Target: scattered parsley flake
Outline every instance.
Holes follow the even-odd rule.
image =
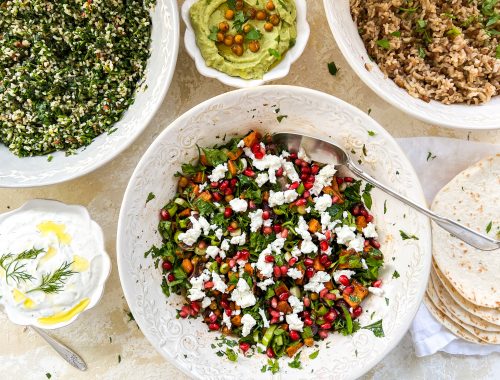
[[[155,198],[156,198],[155,194],[151,192],[150,192],[147,197],[146,202],[146,204]]]
[[[401,230],[399,230],[402,240],[407,240],[411,239],[415,240],[419,240],[419,238],[417,236],[409,234]]]
[[[390,44],[388,40],[386,39],[382,39],[377,41],[376,40],[377,45],[382,48],[387,50],[390,49]]]
[[[277,116],[277,120],[280,124],[284,118],[288,118],[288,115],[281,115]]]
[[[252,29],[250,32],[245,35],[245,40],[250,41],[254,40],[258,40],[262,38],[262,33],[257,29]]]
[[[53,160],[53,157],[50,153],[47,157],[47,161],[50,162]]]
[[[339,70],[336,65],[333,61],[327,64],[327,65],[329,73],[333,76],[336,76]]]
[[[121,356],[122,355],[118,354],[118,363],[121,363]]]
[[[292,368],[301,369],[302,369],[302,367],[301,362],[299,358],[300,357],[300,353],[301,352],[297,353],[292,361],[288,363],[288,366]]]
[[[369,130],[368,133],[368,135],[373,137],[374,136],[377,134],[373,131]],[[371,109],[368,110],[368,116],[371,112]]]
[[[228,347],[225,352],[227,357],[230,361],[236,362],[238,358],[238,354],[230,348]]]
[[[317,351],[316,351],[310,354],[309,357],[310,359],[314,359],[317,358],[318,354],[319,354],[319,350]]]
[[[389,298],[385,297],[385,301],[387,306],[389,305]]]
[[[362,151],[364,156],[367,156],[367,151],[366,146],[367,145],[363,144]]]
[[[492,226],[492,221],[490,221],[486,227],[486,231],[488,234],[491,230]]]
[[[400,275],[395,269],[392,276],[393,279],[396,279],[400,277]]]
[[[47,373],[45,374],[48,379],[51,379],[52,376],[51,373]]]
[[[281,59],[281,55],[277,50],[270,48],[268,50],[269,54],[273,56],[279,60]]]
[[[432,160],[436,158],[436,155],[431,155],[433,154],[429,151],[427,156],[426,161]]]
[[[383,330],[382,319],[380,320],[367,326],[361,327],[364,329],[366,329],[372,331],[376,337],[384,337],[385,335]]]
[[[387,200],[385,200],[384,203],[384,209],[383,213],[386,214],[387,210]]]

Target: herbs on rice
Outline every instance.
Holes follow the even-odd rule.
[[[133,101],[135,92],[143,76],[150,52],[151,22],[148,9],[153,3],[149,0],[87,0],[83,1],[67,0],[56,1],[34,0],[28,2],[0,0],[0,141],[18,156],[30,156],[47,154],[61,149],[71,153],[77,148],[88,145],[103,132],[110,131]]]

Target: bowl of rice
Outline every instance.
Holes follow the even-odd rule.
[[[500,129],[500,3],[493,0],[460,0],[449,2],[442,0],[431,2],[420,0],[324,0],[324,5],[329,24],[335,39],[346,60],[361,79],[382,98],[394,106],[416,118],[431,124],[453,128],[470,129]]]

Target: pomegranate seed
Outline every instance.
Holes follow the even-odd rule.
[[[223,191],[227,188],[228,188],[229,184],[229,181],[228,180],[224,180],[219,187],[220,190]]]
[[[352,210],[352,215],[354,216],[358,216],[360,212],[360,210],[359,205],[355,205]]]
[[[303,161],[302,160],[297,158],[297,160],[296,158],[294,162],[297,166],[301,166]]]
[[[373,282],[372,285],[374,287],[380,288],[382,284],[382,280],[377,280]]]
[[[347,276],[343,275],[342,274],[339,278],[339,282],[343,285],[345,286],[349,286],[350,284],[350,282]]]
[[[332,260],[331,262],[328,258],[328,261],[327,259],[323,265],[326,267],[330,267],[331,263],[332,265]]]
[[[231,187],[235,187],[238,181],[238,179],[236,178],[232,178],[230,181],[230,183]]]
[[[276,172],[276,175],[277,177],[281,177],[283,174],[284,170],[281,166]]]
[[[256,143],[252,145],[251,149],[252,153],[255,153],[261,151],[261,148],[260,143]]]
[[[332,326],[331,323],[325,323],[321,325],[320,328],[326,330],[330,330]]]
[[[248,250],[243,250],[239,252],[240,254],[240,259],[246,261],[250,258],[249,257],[250,254]]]
[[[322,298],[326,297],[324,296],[330,291],[326,288],[325,288],[321,290],[319,294],[320,297]]]
[[[189,314],[189,313],[183,310],[179,311],[179,316],[182,318],[186,318]]]
[[[281,237],[286,239],[288,237],[289,231],[287,228],[284,228],[283,230],[282,228]]]
[[[211,182],[210,185],[212,188],[218,188],[219,184],[218,182]]]
[[[289,296],[290,296],[289,292],[284,292],[279,295],[279,299],[280,301],[284,301],[288,300]]]
[[[266,210],[267,211],[263,211],[262,215],[262,219],[264,220],[268,220],[270,217],[270,212]]]
[[[275,356],[275,354],[272,348],[270,347],[268,347],[266,351],[266,355],[270,358],[274,358]]]
[[[274,262],[274,257],[270,255],[266,255],[265,258],[265,262],[269,263]]]
[[[256,205],[254,201],[252,200],[251,199],[248,203],[249,210],[250,209],[256,209]]]
[[[230,309],[225,309],[225,313],[227,316],[231,316],[232,314],[232,310]]]
[[[251,169],[247,167],[247,168],[244,169],[243,173],[244,175],[249,177],[253,177],[255,176],[255,172]]]
[[[308,267],[305,272],[306,277],[309,278],[313,277],[315,272],[314,268],[310,267]]]
[[[314,175],[310,175],[307,181],[305,182],[309,182],[314,183],[315,179],[315,176]]]
[[[236,261],[235,259],[231,259],[230,258],[229,263],[230,268],[232,268],[236,265]]]
[[[194,301],[192,301],[191,303],[191,307],[197,314],[200,310],[201,306],[198,302]]]
[[[274,317],[272,318],[271,318],[270,322],[271,326],[273,324],[277,324],[279,321],[279,317]]]
[[[337,184],[340,185],[344,182],[343,178],[339,177],[336,177]]]
[[[217,315],[215,313],[211,312],[209,316],[209,322],[212,323],[216,322],[217,320]]]
[[[242,352],[245,353],[249,350],[250,346],[250,344],[246,342],[243,342],[239,344],[239,347]]]
[[[329,240],[331,239],[331,231],[327,230],[324,234],[326,239]]]
[[[233,190],[230,188],[226,188],[224,191],[224,193],[227,197],[227,195],[231,195],[233,194]]]
[[[303,303],[305,307],[309,307],[311,303],[310,299],[308,297],[304,297],[303,299]]]
[[[359,317],[362,313],[362,308],[361,306],[357,306],[357,307],[353,309],[353,313],[354,317]]]
[[[280,224],[277,224],[273,226],[273,229],[276,234],[281,232],[282,228]]]
[[[375,240],[373,240],[372,239],[371,244],[374,248],[379,249],[381,246],[379,242]]]
[[[273,268],[273,272],[275,277],[281,277],[281,271],[279,266],[274,266]]]
[[[294,263],[295,265],[298,259],[296,257],[292,257],[288,262],[291,267],[292,265],[293,267]]]
[[[297,331],[293,330],[291,330],[289,334],[292,341],[296,341],[300,339],[300,335]]]
[[[310,317],[310,312],[306,310],[307,311],[303,311],[302,314],[304,318]]]
[[[351,177],[344,177],[344,181],[348,183],[351,183],[355,180]]]
[[[209,328],[212,332],[213,331],[219,330],[220,327],[219,324],[215,323],[211,323],[209,324]]]
[[[270,314],[273,318],[279,318],[280,316],[280,312],[276,310],[272,310],[271,309]]]
[[[309,267],[313,266],[314,262],[314,260],[313,259],[308,257],[308,259],[307,257],[304,261],[304,264],[308,267]]]
[[[288,269],[289,268],[285,265],[283,265],[280,267],[280,271],[282,276],[286,276]]]
[[[332,322],[335,321],[338,315],[337,312],[333,309],[332,309],[326,314],[325,314],[323,318],[328,322]]]
[[[294,190],[298,188],[299,186],[299,182],[292,182],[294,183],[290,184],[289,188],[290,190]]]
[[[218,202],[221,201],[222,197],[222,195],[220,193],[216,192],[215,191],[212,195],[213,199]]]
[[[175,277],[174,274],[170,273],[167,276],[167,280],[168,282],[172,282],[175,281]]]
[[[215,261],[219,264],[221,264],[222,260],[223,259],[219,256],[218,255],[215,259]]]
[[[307,326],[311,326],[313,323],[312,319],[308,317],[305,317],[304,320],[304,324]]]
[[[306,180],[310,177],[309,176],[308,174],[301,174],[300,177],[301,181],[308,181]]]
[[[307,200],[302,198],[298,200],[295,203],[296,206],[305,206],[307,204]]]
[[[322,339],[326,339],[328,337],[329,333],[327,330],[319,330],[318,332],[318,336]]]
[[[224,217],[229,218],[232,214],[233,211],[232,210],[230,207],[226,207],[224,211]]]
[[[367,213],[366,209],[361,209],[363,210],[360,210],[361,215],[365,217],[365,219],[368,215],[368,211]]]
[[[255,151],[254,155],[256,159],[262,159],[264,157],[264,153],[260,151],[256,152]]]
[[[191,307],[190,312],[190,316],[195,317],[196,317],[198,313],[193,309]]]
[[[297,157],[297,153],[290,153],[289,158],[291,160],[295,160]]]
[[[364,243],[364,247],[366,247],[370,246],[370,241],[369,240],[365,240]]]
[[[309,174],[311,173],[311,169],[307,166],[303,166],[302,168],[301,166],[301,173],[304,174]]]
[[[235,231],[235,228],[231,226],[228,226],[227,229],[230,233],[231,232]]]
[[[277,307],[278,301],[277,297],[272,297],[271,300],[271,306],[274,310]]]
[[[263,234],[268,235],[272,234],[273,230],[272,227],[268,226],[264,227],[263,228]]]
[[[164,261],[162,264],[162,268],[167,271],[172,269],[173,266],[172,265],[169,261]]]
[[[309,163],[308,163],[305,161],[304,161],[301,163],[301,167],[304,168],[305,167],[309,167]]]
[[[334,196],[332,199],[332,203],[335,204],[339,202],[340,200],[341,199],[337,196]]]
[[[163,221],[171,220],[170,219],[171,217],[168,211],[164,209],[163,208],[160,212],[160,216]]]
[[[351,285],[349,286],[348,286],[344,289],[343,293],[349,295],[353,293],[354,289],[355,288]]]
[[[367,223],[368,222],[372,222],[374,218],[373,215],[369,214],[366,218]]]
[[[209,289],[213,288],[214,284],[214,282],[212,281],[208,281],[204,283],[204,287],[205,289]]]
[[[327,293],[324,298],[328,300],[336,300],[336,295],[332,293]]]
[[[307,199],[308,198],[310,197],[310,192],[306,190],[303,194],[302,197]]]
[[[328,242],[325,240],[324,240],[320,242],[320,249],[323,251],[327,251],[329,247]],[[322,255],[323,258],[324,256],[327,260],[327,256],[326,255]],[[320,260],[321,262],[321,259]]]
[[[220,306],[225,309],[229,308],[229,305],[227,301],[223,300],[220,301]]]
[[[313,165],[312,165],[311,169],[311,173],[315,175],[316,174],[318,173],[320,168],[319,167],[319,166],[315,164]]]
[[[305,182],[304,184],[304,188],[307,190],[309,190],[314,186],[314,182],[310,181],[309,182]]]
[[[329,259],[327,255],[326,254],[322,254],[320,257],[320,263],[324,265],[329,261]]]

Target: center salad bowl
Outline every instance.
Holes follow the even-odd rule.
[[[185,113],[164,130],[151,145],[138,164],[129,182],[121,208],[117,236],[118,268],[124,293],[131,310],[143,333],[160,354],[185,373],[198,379],[271,378],[272,373],[259,371],[269,358],[262,354],[245,357],[240,354],[236,363],[216,354],[215,338],[221,335],[217,332],[210,332],[201,319],[177,319],[177,310],[182,306],[182,298],[178,296],[165,297],[161,290],[162,274],[150,256],[144,257],[152,245],[161,246],[161,237],[157,230],[160,209],[175,195],[178,178],[174,176],[181,168],[181,164],[197,159],[198,147],[211,147],[235,136],[244,136],[251,128],[262,133],[295,132],[330,140],[347,149],[369,174],[418,202],[424,204],[422,189],[414,170],[393,138],[379,125],[367,115],[344,102],[324,93],[294,86],[265,86],[230,92],[208,100]],[[382,297],[371,295],[363,302],[364,311],[359,320],[362,327],[382,319],[384,337],[377,337],[369,329],[361,329],[350,337],[335,333],[303,351],[301,358],[303,370],[290,368],[286,357],[281,359],[279,375],[294,378],[305,378],[313,372],[315,377],[322,379],[359,377],[378,363],[400,340],[406,332],[421,302],[429,274],[431,253],[429,221],[410,208],[374,189],[372,189],[373,205],[371,210],[375,218],[386,263],[380,273],[385,293]],[[420,238],[402,240],[400,230]],[[308,356],[317,350],[319,355],[313,359]]]

